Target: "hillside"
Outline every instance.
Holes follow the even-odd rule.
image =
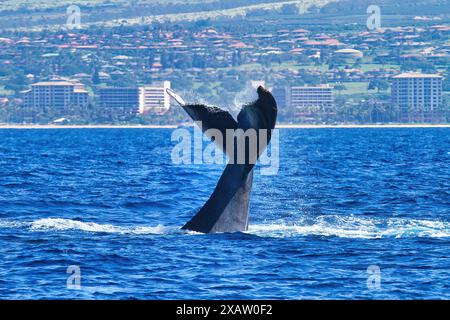
[[[450,14],[450,0],[378,0],[375,2],[372,0],[342,0],[336,2],[330,3],[320,10],[321,13],[328,14],[339,14],[343,15],[364,14],[368,6],[375,4],[381,8],[382,14],[391,15],[433,15]]]
[[[7,0],[0,2],[0,30],[22,29],[39,30],[44,28],[55,29],[64,28],[67,20],[66,10],[68,6],[74,4],[79,6],[81,11],[81,22],[84,26],[93,25],[107,26],[148,24],[157,21],[173,21],[224,20],[237,17],[246,17],[251,14],[252,19],[244,19],[248,22],[257,23],[266,18],[272,16],[271,12],[283,12],[283,7],[295,6],[301,14],[308,12],[315,14],[307,16],[299,16],[287,18],[282,17],[281,20],[290,23],[301,23],[315,25],[319,23],[332,25],[352,22],[363,23],[366,18],[366,10],[369,5],[373,4],[373,0],[283,0],[279,1],[269,0],[134,0],[59,0],[33,0],[27,1]],[[394,20],[393,24],[398,24],[405,17],[428,15],[437,16],[448,18],[450,14],[450,0],[380,0],[375,3],[380,6],[384,17],[383,22],[388,25]],[[254,13],[260,11],[264,14],[255,19]]]
[[[286,0],[277,1],[269,0],[195,0],[191,1],[173,0],[158,0],[154,1],[136,0],[132,1],[118,0],[87,0],[76,1],[64,0],[60,1],[48,0],[36,0],[26,1],[8,0],[0,3],[0,29],[63,26],[67,20],[66,11],[68,6],[74,4],[79,6],[81,11],[81,19],[83,24],[94,24],[106,23],[114,25],[126,23],[146,23],[156,20],[191,20],[221,17],[232,17],[238,15],[244,15],[250,10],[264,9],[275,10],[279,9],[285,5],[295,5],[301,12],[305,12],[312,5],[320,7],[334,0],[302,0],[298,1]]]

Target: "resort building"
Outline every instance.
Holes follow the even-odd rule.
[[[348,48],[344,49],[342,49],[334,51],[333,55],[336,57],[338,57],[346,59],[359,59],[364,57],[363,52],[359,50]]]
[[[391,93],[392,103],[399,112],[401,121],[431,121],[436,118],[440,118],[439,114],[442,110],[442,83],[443,77],[435,74],[407,73],[403,73],[392,77],[392,88]]]
[[[128,115],[130,116],[134,115],[138,113],[140,108],[140,91],[138,87],[111,87],[107,88],[101,88],[99,92],[99,106],[103,112],[108,111],[112,114],[120,116],[124,116]]]
[[[291,87],[290,94],[290,104],[292,108],[297,109],[297,112],[301,114],[330,113],[334,107],[334,99],[333,90],[330,86],[326,85],[320,86],[305,86]]]
[[[31,85],[31,89],[23,92],[23,99],[24,107],[38,111],[36,112],[42,111],[50,114],[57,115],[71,114],[74,111],[86,108],[89,102],[89,96],[87,91],[82,84],[76,82],[66,81],[48,81],[46,82],[39,82]]]
[[[280,109],[284,109],[289,106],[289,88],[287,87],[274,87],[271,92],[275,99],[277,103],[277,107]]]
[[[170,108],[170,96],[168,95],[166,90],[171,88],[171,81],[164,81],[164,82],[150,86],[144,86],[139,88],[140,90],[139,113],[144,114],[155,114],[162,115],[166,113]]]

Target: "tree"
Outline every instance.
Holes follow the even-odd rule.
[[[373,90],[377,89],[377,92],[380,93],[380,91],[384,91],[389,89],[390,85],[390,84],[387,80],[383,79],[374,79],[370,81],[368,85],[368,90]]]
[[[281,14],[286,15],[295,15],[299,14],[299,8],[294,4],[286,4],[281,7]]]
[[[314,5],[313,5],[309,7],[308,10],[309,13],[316,14],[320,13],[320,8],[318,6]]]
[[[101,82],[99,75],[98,69],[96,68],[95,67],[94,72],[92,76],[92,83],[96,85],[100,84]]]
[[[161,63],[163,68],[165,69],[171,67],[169,57],[166,51],[164,50],[161,55]]]
[[[210,87],[206,85],[204,85],[204,84],[200,86],[197,90],[198,93],[202,95],[211,95],[212,93],[212,91]]]
[[[340,93],[338,94],[341,95],[342,91],[347,89],[345,85],[341,84],[338,84],[334,86],[334,90],[336,90]]]
[[[148,60],[148,64],[149,68],[152,68],[153,65],[155,60],[155,56],[152,50],[149,54]]]
[[[204,68],[206,67],[206,63],[205,59],[203,55],[195,54],[194,53],[193,61],[192,63],[193,67],[198,68]]]
[[[24,89],[26,85],[27,81],[26,77],[24,74],[22,70],[17,70],[16,72],[11,78],[9,82],[5,87],[5,89],[11,90],[15,91],[15,94],[18,95],[20,91]]]
[[[232,61],[232,65],[233,67],[238,66],[242,64],[242,59],[240,51],[236,50],[233,52]]]

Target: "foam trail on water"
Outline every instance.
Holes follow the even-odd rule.
[[[440,238],[450,237],[450,222],[434,220],[423,220],[399,218],[372,218],[352,216],[328,215],[311,218],[307,217],[301,218],[292,222],[282,222],[271,224],[262,224],[250,225],[248,233],[264,237],[276,237],[313,236],[330,236],[346,238],[363,238],[367,239],[388,238],[406,238],[417,237]]]
[[[155,234],[160,235],[173,233],[174,229],[160,225],[155,227],[137,226],[116,226],[109,224],[101,224],[90,222],[83,222],[69,219],[51,218],[37,220],[31,223],[30,230],[53,230],[57,231],[74,230],[78,230],[86,232],[112,233],[121,234],[138,234],[136,235]]]
[[[1,220],[0,221],[0,228],[18,228],[25,227],[30,224],[25,222],[15,220],[3,219]]]
[[[376,239],[383,238],[413,238],[417,237],[432,238],[445,238],[450,237],[450,222],[435,220],[426,220],[399,218],[372,218],[361,216],[326,215],[314,217],[301,217],[293,221],[283,221],[267,224],[251,224],[247,233],[262,237],[273,237],[284,238],[304,236],[316,236],[350,238]],[[28,222],[6,219],[0,219],[0,228],[4,229],[13,228],[27,229],[34,232],[40,232],[51,231],[55,232],[76,231],[95,233],[104,233],[130,235],[197,235],[201,233],[182,231],[180,227],[159,225],[154,227],[146,226],[118,226],[110,224],[104,224],[59,218],[46,218]]]
[[[25,222],[10,220],[0,220],[0,228],[27,228],[32,231],[62,231],[77,230],[85,232],[120,234],[127,234],[142,235],[151,234],[158,235],[182,233],[177,227],[168,227],[161,225],[155,227],[139,226],[117,226],[109,224],[100,224],[92,222],[84,222],[75,220],[59,218],[43,218],[45,219],[40,219],[30,222]]]

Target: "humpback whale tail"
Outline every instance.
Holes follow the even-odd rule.
[[[186,104],[183,99],[174,93],[171,89],[167,89],[168,94],[179,103],[195,122],[201,121],[203,131],[207,136],[214,128],[222,134],[222,140],[215,140],[218,145],[229,157],[229,161],[214,191],[206,203],[200,210],[183,228],[189,230],[205,233],[246,231],[248,227],[248,216],[253,177],[253,168],[260,154],[264,151],[271,139],[271,132],[274,128],[277,114],[277,106],[275,100],[269,91],[260,86],[257,90],[258,94],[258,99],[252,103],[244,106],[237,117],[237,121],[226,111],[216,107]],[[250,131],[255,134],[256,139],[252,141],[246,133]],[[233,130],[232,142],[227,134],[228,130]]]

